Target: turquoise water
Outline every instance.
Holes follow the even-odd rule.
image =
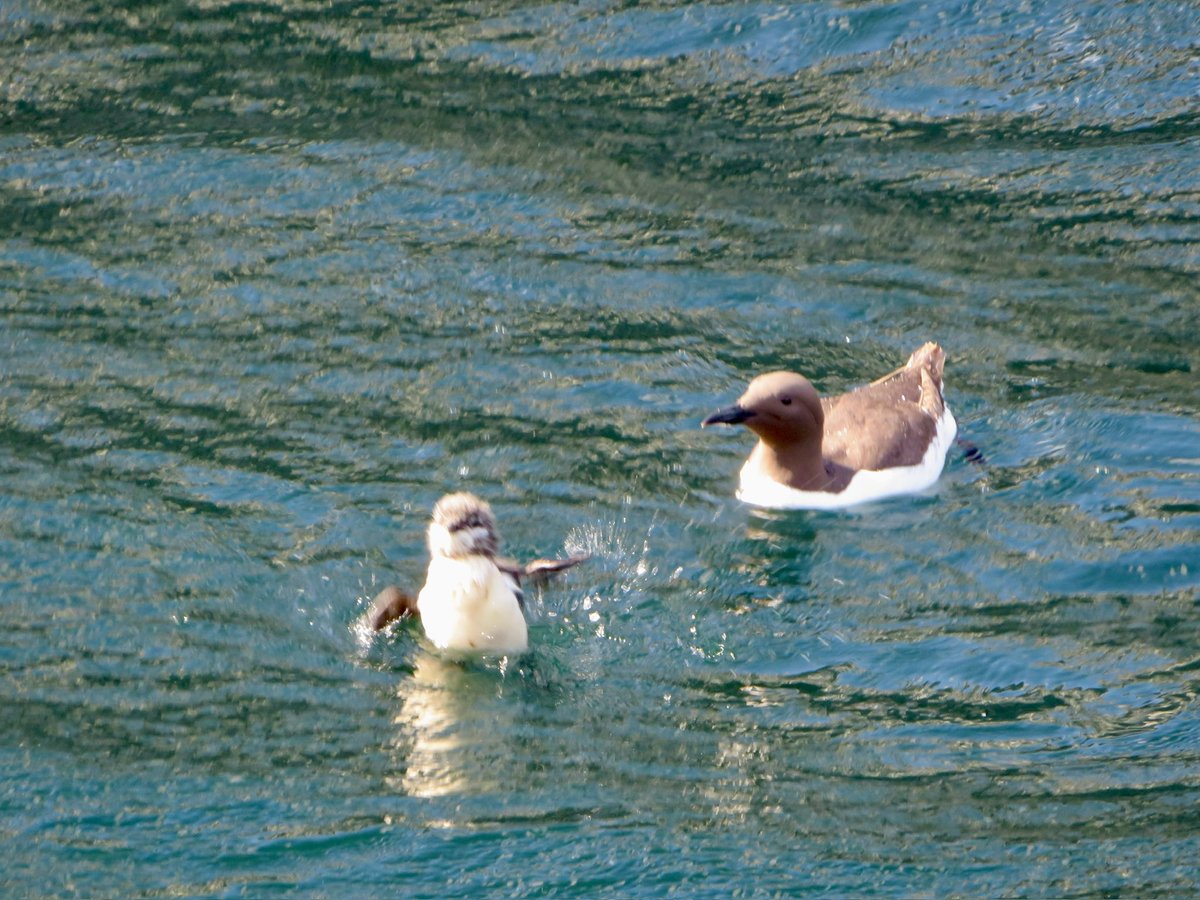
[[[1176,896],[1200,893],[1200,343],[1200,70],[1195,61],[1200,14],[1186,4],[940,3],[418,5],[15,2],[0,7],[0,706],[0,893],[11,896],[915,896]],[[889,371],[927,338],[947,347],[947,399],[988,465],[952,458],[936,490],[847,514],[759,513],[732,498],[748,435],[697,426],[765,368],[797,368],[834,393]],[[351,624],[382,583],[420,584],[427,513],[442,492],[466,487],[490,499],[513,556],[589,551],[593,559],[533,599],[530,653],[458,666],[437,658],[412,628],[363,641]]]

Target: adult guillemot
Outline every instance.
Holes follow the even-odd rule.
[[[427,542],[431,557],[424,586],[416,598],[394,586],[385,587],[376,597],[363,618],[368,627],[377,631],[403,616],[418,616],[429,640],[440,649],[451,651],[517,653],[525,651],[528,643],[521,578],[527,576],[538,577],[566,569],[584,560],[586,555],[559,560],[537,560],[523,566],[499,556],[499,535],[490,505],[473,494],[462,492],[443,496],[435,506],[427,532]]]
[[[753,505],[774,508],[835,509],[925,489],[937,481],[958,426],[943,398],[942,381],[945,355],[939,344],[928,342],[913,353],[905,366],[867,385],[833,398],[821,398],[806,377],[790,372],[774,372],[755,377],[736,405],[722,409],[706,418],[702,424],[744,424],[760,438],[741,471],[738,498]]]

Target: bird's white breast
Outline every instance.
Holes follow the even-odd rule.
[[[434,556],[429,565],[426,582],[418,597],[418,609],[425,634],[435,646],[445,650],[508,653],[523,652],[527,647],[527,626],[511,580],[488,557],[475,555],[459,558]]]

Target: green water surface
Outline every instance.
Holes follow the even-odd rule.
[[[1200,894],[1200,122],[1199,13],[1187,3],[842,3],[375,3],[5,0],[0,30],[0,894],[17,897],[908,896],[1160,897]],[[947,348],[947,400],[987,465],[952,456],[936,489],[851,513],[759,512],[732,498],[749,434],[697,426],[764,369],[797,368],[831,394],[884,374],[928,338]],[[427,513],[441,493],[467,487],[492,501],[509,552],[518,558],[586,550],[593,559],[531,599],[531,652],[518,659],[447,663],[411,628],[364,640],[351,625],[382,583],[421,583]]]

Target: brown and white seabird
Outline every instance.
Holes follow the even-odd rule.
[[[754,379],[737,403],[708,416],[702,424],[744,424],[760,439],[741,470],[738,498],[753,505],[772,508],[837,509],[892,496],[918,492],[937,482],[958,427],[943,397],[944,350],[931,341],[914,352],[905,366],[867,385],[833,398],[820,398],[812,384],[800,374],[783,371],[767,373]]]
[[[427,532],[427,542],[431,557],[424,586],[416,598],[394,586],[383,588],[362,618],[367,628],[377,631],[403,616],[418,616],[428,639],[441,650],[465,652],[520,653],[528,645],[521,577],[541,577],[574,566],[588,557],[580,555],[558,560],[537,560],[523,566],[498,556],[500,541],[495,519],[489,504],[471,493],[463,492],[443,496],[435,506]]]

